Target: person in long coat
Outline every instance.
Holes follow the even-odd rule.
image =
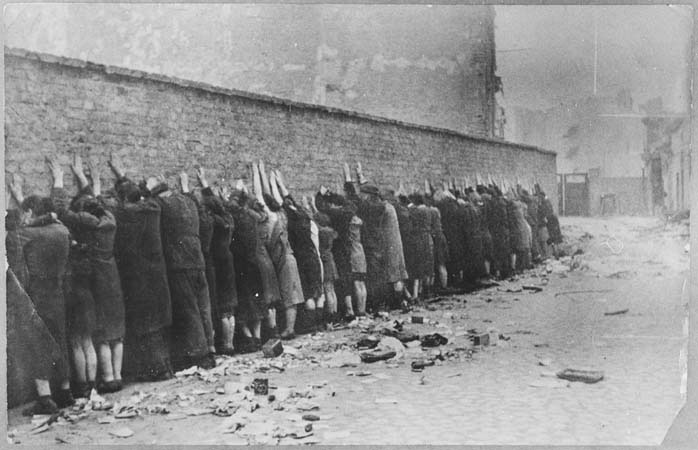
[[[280,296],[278,281],[273,263],[264,242],[264,233],[260,232],[260,223],[266,220],[263,206],[247,193],[243,184],[239,183],[238,188],[233,191],[227,204],[236,224],[231,241],[231,249],[233,254],[236,273],[236,284],[238,288],[238,306],[236,310],[236,324],[242,332],[245,340],[240,351],[245,352],[258,351],[261,347],[261,321],[268,317],[270,307]]]
[[[440,212],[433,204],[433,198],[431,194],[424,197],[428,208],[431,223],[432,237],[434,244],[434,273],[438,274],[439,283],[442,289],[447,288],[448,274],[446,266],[446,262],[448,259],[448,248],[446,239],[444,235],[443,230]],[[431,290],[434,284],[434,274],[428,279],[427,286]]]
[[[540,240],[538,235],[539,231],[538,220],[538,199],[530,194],[526,189],[520,189],[520,197],[527,207],[526,219],[532,230],[532,242],[531,253],[532,261],[540,261]]]
[[[209,291],[211,296],[212,310],[212,319],[214,323],[214,336],[218,353],[229,355],[234,353],[235,312],[238,302],[237,288],[233,255],[230,247],[235,224],[232,214],[226,209],[223,199],[220,194],[216,195],[206,179],[203,168],[197,169],[197,175],[203,188],[201,191],[203,207],[212,219],[212,230],[210,250],[211,266],[212,264],[211,274],[206,276],[209,281]],[[209,272],[207,262],[207,273]]]
[[[465,207],[455,198],[448,195],[442,190],[434,194],[434,205],[439,209],[444,236],[448,247],[448,259],[446,263],[446,268],[450,278],[454,284],[458,284],[462,281],[464,274],[467,259],[473,255],[466,253],[466,239],[470,231],[467,228]]]
[[[9,187],[14,198],[20,206],[21,212],[14,216],[8,215],[6,225],[9,229],[5,240],[11,244],[7,246],[8,265],[21,276],[24,290],[31,300],[39,317],[43,322],[58,346],[58,354],[52,359],[50,373],[42,369],[35,377],[42,380],[40,395],[44,395],[47,388],[45,381],[56,383],[59,388],[53,398],[58,407],[70,406],[74,401],[70,388],[70,379],[66,327],[66,302],[64,294],[64,285],[69,256],[70,238],[68,229],[58,221],[50,198],[44,198],[34,195],[24,198],[18,176]],[[38,405],[40,409],[52,406],[48,401]]]
[[[510,272],[511,254],[511,249],[509,227],[509,217],[507,203],[499,189],[495,185],[493,188],[494,193],[491,205],[490,214],[488,218],[488,227],[492,235],[494,271],[500,278],[507,278]]]
[[[161,237],[161,208],[157,201],[141,190],[138,185],[126,177],[124,169],[116,159],[112,158],[109,165],[117,178],[111,196],[105,196],[105,206],[115,215],[117,226],[114,242],[114,254],[121,282],[125,305],[124,373],[140,381],[155,381],[168,379],[173,376],[170,354],[169,329],[172,321],[171,301]]]
[[[512,250],[514,257],[512,260],[512,265],[513,269],[519,272],[530,268],[531,260],[531,256],[532,234],[530,226],[526,219],[527,212],[525,203],[515,198],[515,194],[511,191],[509,200],[510,202],[510,230]]]
[[[366,260],[366,274],[367,297],[372,310],[381,311],[387,304],[387,300],[391,297],[393,290],[389,284],[387,266],[387,238],[384,232],[386,227],[385,222],[389,221],[386,204],[380,197],[378,188],[372,185],[365,184],[360,187],[361,197],[356,193],[353,183],[349,182],[345,184],[345,191],[348,199],[356,204],[357,210],[357,215],[363,222],[363,227],[361,237]]]
[[[31,255],[34,244],[29,244],[35,236],[54,234],[42,232],[41,227],[57,224],[57,216],[50,211],[50,201],[33,196],[24,204],[20,177],[15,175],[9,187],[20,208],[7,210],[5,222],[7,267],[6,276],[7,318],[7,363],[8,403],[12,405],[22,401],[12,394],[23,392],[22,384],[26,384],[25,377],[30,376],[38,394],[37,402],[27,410],[28,414],[53,414],[59,408],[67,407],[75,404],[70,388],[68,373],[68,358],[64,332],[60,335],[60,323],[53,323],[50,328],[41,317],[48,312],[46,308],[40,313],[25,289],[31,284],[47,282],[37,278],[36,259]],[[50,254],[56,256],[64,255],[64,259],[50,260],[64,269],[67,262],[67,230],[63,230],[66,240],[62,239],[65,251]],[[63,296],[56,296],[54,310],[59,309],[59,317],[65,317]],[[25,247],[27,243],[32,266],[30,270],[25,257]],[[59,385],[51,398],[51,381],[56,381]],[[58,273],[57,282],[62,282]],[[29,231],[28,227],[38,227]]]
[[[409,208],[411,226],[409,244],[411,249],[408,253],[409,257],[408,262],[408,271],[413,282],[413,295],[415,299],[420,297],[420,283],[423,287],[428,279],[433,276],[435,264],[434,257],[435,253],[434,249],[433,232],[432,228],[433,222],[432,214],[429,208],[425,203],[423,194],[412,194],[412,204]]]
[[[355,204],[347,200],[342,196],[322,188],[316,195],[316,205],[318,209],[329,216],[331,225],[338,235],[333,247],[333,254],[338,273],[338,277],[334,284],[338,296],[343,297],[345,310],[345,320],[352,321],[357,316],[365,316],[366,300],[366,259],[361,239],[361,230],[363,226],[363,222],[356,214],[357,209]],[[356,308],[353,307],[352,296],[356,299]]]
[[[209,291],[205,271],[205,261],[201,247],[198,208],[196,204],[190,197],[169,189],[165,182],[151,177],[145,186],[161,207],[162,244],[166,265],[172,303],[172,325],[171,329],[172,351],[172,362],[175,370],[179,370],[195,365],[205,368],[215,367],[213,332]],[[180,181],[189,180],[180,174]]]
[[[77,243],[73,248],[73,263],[72,295],[78,299],[79,304],[88,305],[94,315],[93,330],[82,328],[77,324],[85,319],[69,316],[70,330],[75,338],[86,339],[81,333],[90,333],[90,338],[96,346],[101,379],[97,387],[99,393],[117,392],[123,388],[122,379],[123,341],[125,333],[125,315],[124,302],[119,274],[114,256],[114,242],[117,225],[115,215],[106,208],[101,200],[101,183],[97,166],[93,166],[92,175],[96,181],[92,189],[83,171],[81,158],[76,156],[72,169],[77,178],[80,191],[73,200],[63,187],[54,187],[51,194],[59,219],[68,227]],[[76,366],[83,364],[85,354],[81,352],[76,355]],[[85,312],[77,311],[78,317]],[[58,170],[58,167],[53,167],[52,171]]]
[[[263,206],[265,213],[269,219],[265,224],[268,228],[265,237],[265,246],[273,264],[278,282],[280,296],[278,306],[283,311],[284,321],[284,329],[279,336],[276,323],[276,310],[270,310],[270,327],[274,336],[287,340],[294,339],[298,305],[303,304],[304,299],[297,261],[288,238],[288,219],[282,206],[283,199],[279,191],[275,172],[272,171],[269,178],[266,177],[264,164],[261,160],[258,165],[253,165],[253,187],[257,202]]]
[[[462,202],[462,206],[464,213],[464,236],[466,260],[464,266],[464,279],[469,285],[474,285],[476,280],[484,274],[486,274],[485,263],[483,252],[483,223],[481,212],[477,205],[477,194],[471,189],[463,199],[459,199],[459,203]]]
[[[324,318],[321,312],[323,296],[322,265],[319,253],[312,237],[312,220],[308,211],[296,202],[289,192],[279,171],[275,171],[275,180],[283,201],[283,208],[287,219],[288,239],[297,262],[303,294],[305,299],[305,315],[307,319],[302,327],[314,331],[322,327]]]
[[[476,204],[480,213],[481,221],[482,253],[485,269],[485,276],[490,277],[493,275],[492,270],[492,265],[494,258],[494,250],[492,234],[489,226],[491,218],[493,198],[488,188],[483,185],[476,186],[476,193],[473,193],[473,197],[480,196]]]

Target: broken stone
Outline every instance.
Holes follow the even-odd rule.
[[[127,438],[132,437],[134,433],[130,428],[126,427],[121,427],[109,431],[109,435],[110,434],[119,438]]]
[[[361,358],[359,355],[349,351],[339,351],[334,354],[324,365],[331,368],[354,367],[361,363]]]
[[[538,361],[538,364],[541,366],[546,366],[546,367],[551,365],[552,361],[550,358],[543,358]]]
[[[362,362],[367,363],[371,363],[379,361],[386,360],[393,358],[398,354],[394,351],[390,350],[377,350],[379,351],[367,352],[361,353],[360,355]]]
[[[476,334],[473,334],[469,335],[469,339],[473,342],[473,345],[478,346],[485,346],[489,345],[490,341],[490,335],[487,333],[480,333]]]
[[[266,342],[262,348],[263,354],[266,358],[271,358],[276,357],[280,355],[284,352],[284,348],[282,344],[281,340],[275,339],[271,339]]]
[[[577,381],[587,383],[589,384],[594,383],[601,381],[604,377],[604,373],[602,371],[590,370],[576,369],[572,369],[568,368],[561,371],[557,372],[557,377],[565,380],[572,381]]]
[[[607,312],[605,312],[604,315],[606,316],[621,315],[626,313],[630,310],[627,308],[625,309],[618,310]]]
[[[307,414],[302,416],[302,419],[308,421],[312,421],[312,422],[321,420],[320,419],[320,417],[316,415],[311,414]]]

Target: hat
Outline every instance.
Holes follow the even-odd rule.
[[[378,196],[380,193],[379,189],[376,186],[367,184],[366,185],[362,185],[360,188],[360,192]]]

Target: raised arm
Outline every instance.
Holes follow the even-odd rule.
[[[22,185],[23,185],[23,181],[22,177],[18,174],[12,174],[12,180],[9,184],[9,188],[13,198],[17,203],[20,207],[24,200]]]
[[[93,192],[95,196],[101,196],[101,171],[98,161],[96,164],[91,160],[87,163],[90,174],[92,181],[92,186]]]
[[[63,181],[63,170],[54,158],[46,157],[46,161],[52,176],[53,181],[52,188],[64,188]]]
[[[263,195],[264,194],[268,196],[271,196],[269,181],[267,177],[264,162],[260,159],[258,167],[260,178]]]
[[[71,166],[72,171],[77,179],[79,191],[81,191],[89,186],[89,182],[83,171],[83,164],[82,159],[80,155],[76,153],[74,156],[73,164]]]
[[[179,175],[179,180],[181,189],[184,194],[188,194],[190,190],[189,189],[189,181],[187,173],[183,171]]]
[[[108,162],[110,168],[116,177],[118,179],[122,179],[126,177],[126,172],[120,160],[112,153]]]
[[[280,205],[283,204],[283,198],[281,195],[277,184],[278,182],[276,175],[274,171],[270,171],[270,185],[273,199]]]

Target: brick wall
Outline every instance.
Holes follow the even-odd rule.
[[[336,186],[341,174],[341,163],[362,161],[367,177],[380,186],[396,185],[398,180],[419,183],[427,176],[436,181],[442,177],[492,173],[509,177],[536,178],[557,206],[555,154],[532,147],[464,135],[452,131],[409,124],[330,108],[299,103],[123,69],[5,48],[6,151],[5,156],[6,172],[23,174],[26,192],[48,193],[48,171],[44,161],[45,154],[57,154],[67,173],[71,152],[77,151],[85,158],[98,158],[105,162],[110,152],[115,152],[125,162],[128,172],[139,176],[162,173],[172,182],[179,171],[186,170],[192,177],[198,164],[205,166],[213,178],[221,176],[231,179],[244,177],[246,164],[262,157],[270,167],[282,168],[292,192],[309,195],[321,184]],[[107,187],[112,181],[105,164],[102,183]],[[66,185],[71,186],[73,177],[66,175]]]

